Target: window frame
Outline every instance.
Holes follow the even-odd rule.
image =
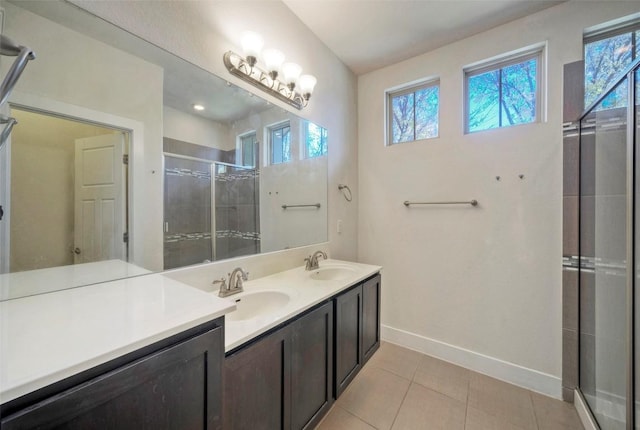
[[[418,142],[440,138],[440,78],[436,77],[406,84],[386,90],[385,93],[385,123],[386,127],[385,140],[385,146],[392,146],[409,143]],[[409,94],[414,94],[417,92],[432,87],[437,87],[438,91],[438,107],[436,117],[438,131],[436,136],[399,142],[393,142],[393,107],[392,102],[393,98],[403,96]],[[414,98],[414,121],[413,134],[415,139],[415,95]]]
[[[545,102],[544,97],[546,85],[545,75],[546,67],[545,61],[546,53],[546,43],[544,43],[513,52],[501,55],[492,59],[486,60],[463,68],[463,73],[464,87],[463,91],[464,103],[464,115],[463,119],[464,127],[464,134],[472,134],[518,126],[534,124],[543,122],[543,116],[545,111],[543,107]],[[471,77],[494,71],[499,71],[502,78],[502,69],[531,60],[532,59],[537,59],[536,74],[536,88],[535,97],[536,103],[535,114],[535,118],[532,122],[508,125],[502,125],[502,120],[499,121],[500,125],[497,127],[471,131],[469,128],[469,80]],[[502,84],[499,85],[499,101],[502,101]],[[499,104],[498,111],[501,119],[502,108]]]
[[[267,137],[268,146],[267,150],[268,158],[268,165],[275,165],[288,163],[293,160],[293,153],[292,149],[293,144],[292,133],[292,129],[290,120],[287,120],[272,124],[266,127],[267,131]],[[274,163],[273,156],[273,135],[274,131],[280,130],[287,127],[289,128],[289,160],[280,162]]]
[[[238,164],[247,167],[252,167],[254,168],[259,164],[256,156],[258,152],[258,148],[259,142],[257,132],[256,130],[251,130],[241,134],[237,136],[237,149],[236,164]],[[254,138],[254,159],[252,160],[252,164],[245,164],[244,154],[243,139],[251,136],[255,137]]]

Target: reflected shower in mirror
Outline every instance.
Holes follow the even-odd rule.
[[[0,153],[0,203],[5,215],[0,221],[0,300],[79,286],[190,265],[323,242],[327,241],[327,130],[294,115],[64,1],[11,1],[3,3],[5,17],[3,31],[39,54],[22,75],[10,97],[5,115],[17,116],[19,121]],[[0,73],[6,73],[8,65],[1,63]],[[284,210],[286,205],[303,205]]]

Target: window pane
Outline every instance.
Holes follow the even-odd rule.
[[[626,33],[605,39],[596,41],[585,45],[585,107],[590,105],[603,93],[606,88],[619,78],[620,72],[632,62],[632,33]],[[611,95],[606,106],[603,102],[602,109],[625,106],[626,95],[618,91]]]
[[[502,68],[502,73],[501,126],[506,126],[534,122],[536,118],[537,70],[537,59],[534,58],[527,61]]]
[[[439,86],[432,86],[415,92],[415,140],[438,137],[438,122],[439,100]]]
[[[499,70],[495,70],[469,77],[468,80],[468,131],[470,132],[500,127],[499,96]]]
[[[290,128],[288,125],[276,129],[272,129],[271,134],[271,164],[277,164],[290,161],[291,157],[290,148]]]
[[[241,139],[241,161],[243,166],[255,166],[256,162],[255,151],[256,153],[256,137],[255,133],[250,135],[242,136]]]
[[[327,130],[311,122],[306,122],[306,157],[309,158],[317,157],[326,154],[327,150]]]
[[[398,143],[416,140],[414,138],[414,93],[392,97],[392,115],[393,113],[392,128],[393,134],[392,143]]]

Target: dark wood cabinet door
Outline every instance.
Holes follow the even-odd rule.
[[[329,302],[299,319],[292,324],[291,340],[291,429],[296,430],[314,428],[331,406],[333,401],[332,385],[333,377],[333,302]]]
[[[337,399],[360,369],[362,361],[362,343],[361,345],[362,333],[361,315],[362,309],[362,284],[336,297],[335,302],[335,378],[334,391],[335,397]]]
[[[377,275],[364,283],[362,287],[362,318],[363,332],[362,336],[363,364],[367,362],[368,360],[379,347],[380,343],[380,310],[381,276]]]
[[[168,429],[183,430],[222,429],[221,409],[222,379],[222,362],[224,353],[223,328],[219,327],[142,358],[63,392],[4,418],[1,424],[2,430],[25,429],[75,429],[82,430],[93,429],[100,430],[147,429],[151,430]]]
[[[290,373],[288,356],[290,345],[288,338],[289,328],[285,327],[226,357],[224,367],[224,384],[223,417],[225,430],[266,430],[289,429],[290,425],[289,419],[290,401],[289,379]]]

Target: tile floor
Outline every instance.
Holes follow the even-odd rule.
[[[388,343],[382,343],[380,348],[333,406],[316,430],[396,430],[401,429],[492,430],[546,430],[583,429],[573,405],[538,394],[428,356]]]

